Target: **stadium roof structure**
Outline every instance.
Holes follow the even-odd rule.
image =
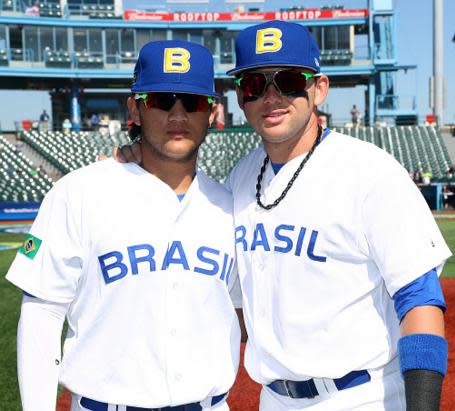
[[[415,121],[417,117],[415,95],[404,107],[395,90],[395,72],[416,68],[398,64],[395,43],[395,16],[391,0],[370,0],[364,9],[345,9],[339,6],[319,8],[299,8],[269,11],[267,1],[255,3],[246,12],[235,2],[225,3],[225,11],[207,10],[219,3],[201,2],[170,2],[167,7],[175,11],[151,11],[123,10],[118,1],[108,0],[92,5],[70,0],[65,1],[43,1],[38,7],[14,8],[14,2],[11,10],[0,9],[0,88],[51,90],[55,98],[59,92],[69,95],[64,104],[71,105],[71,115],[74,125],[80,120],[80,112],[86,112],[85,107],[80,107],[80,92],[88,89],[129,90],[134,62],[140,48],[148,41],[155,39],[182,39],[204,44],[214,54],[217,90],[224,91],[234,88],[233,80],[225,72],[235,65],[234,41],[236,34],[245,27],[258,22],[274,19],[293,21],[308,26],[320,46],[323,72],[330,76],[332,87],[353,87],[363,84],[366,88],[366,119],[369,124],[384,117],[405,118]],[[158,8],[159,4],[151,0],[146,5]],[[178,12],[183,6],[191,11]]]

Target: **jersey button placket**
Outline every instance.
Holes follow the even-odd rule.
[[[187,292],[182,286],[181,273],[182,269],[180,264],[170,264],[164,275],[166,275],[167,286],[166,295],[166,309],[168,314],[167,321],[167,332],[168,334],[166,352],[167,350],[166,366],[168,370],[168,381],[169,391],[171,399],[176,400],[181,392],[181,386],[185,381],[182,365],[184,360],[181,357],[181,347],[182,341],[185,337],[182,334],[183,330],[181,324],[182,308],[180,304],[183,297],[182,293]],[[179,221],[183,218],[182,209],[176,217],[168,238],[169,246],[176,239],[182,238],[179,228]]]
[[[163,274],[166,276],[166,301],[167,323],[167,330],[168,336],[166,346],[166,367],[168,370],[168,386],[170,387],[169,394],[171,399],[175,399],[179,389],[176,385],[180,385],[182,381],[182,374],[179,365],[180,361],[179,356],[179,341],[180,337],[179,326],[179,310],[176,306],[176,302],[180,300],[179,274],[179,267],[171,263]],[[181,208],[180,205],[174,216],[174,220],[170,228],[168,238],[168,249],[177,237],[179,239],[178,221],[181,217]]]
[[[258,243],[256,248],[252,253],[252,263],[253,271],[251,274],[253,278],[255,301],[255,308],[254,317],[257,321],[253,321],[254,331],[258,335],[262,335],[267,332],[264,327],[265,323],[264,319],[269,317],[273,311],[273,298],[271,294],[271,286],[274,282],[274,279],[270,277],[275,272],[274,267],[274,258],[272,258],[274,246],[274,239],[273,232],[270,232],[270,228],[274,226],[273,210],[266,211],[262,209],[262,212],[258,215],[255,226],[262,224],[265,234],[265,238],[261,237],[263,241]]]

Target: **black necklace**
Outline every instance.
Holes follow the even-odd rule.
[[[322,134],[322,127],[318,124],[318,132],[317,137],[313,145],[306,156],[302,161],[282,193],[273,203],[266,205],[263,204],[261,200],[261,184],[266,168],[266,167],[270,160],[268,154],[265,158],[259,174],[257,178],[256,191],[256,196],[257,204],[262,208],[266,210],[270,210],[272,208],[277,206],[285,197],[300,173],[303,168],[312,155],[318,144],[320,143]]]

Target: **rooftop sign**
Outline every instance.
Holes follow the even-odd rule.
[[[169,13],[157,12],[145,12],[133,10],[124,10],[124,20],[158,22],[234,22],[238,21],[245,22],[257,22],[273,20],[307,20],[364,18],[368,16],[368,9],[348,10],[331,10],[308,9],[304,10],[294,10],[275,12],[252,12],[238,13],[216,12]]]

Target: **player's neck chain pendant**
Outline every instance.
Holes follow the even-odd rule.
[[[261,198],[261,184],[266,168],[266,167],[270,160],[268,154],[265,158],[259,174],[257,178],[256,191],[256,200],[258,205],[265,210],[269,210],[277,206],[285,197],[300,173],[303,168],[312,155],[321,140],[322,132],[323,132],[322,127],[318,124],[318,132],[317,137],[313,145],[309,151],[302,161],[280,196],[272,203],[266,205],[262,203]]]

